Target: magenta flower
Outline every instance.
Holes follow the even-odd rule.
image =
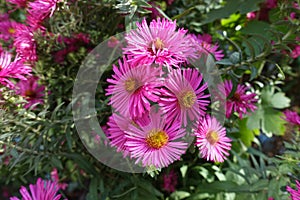
[[[25,65],[23,60],[18,57],[15,57],[14,61],[11,61],[12,55],[7,52],[2,52],[0,55],[0,83],[5,86],[10,88],[14,88],[14,83],[9,80],[11,78],[15,78],[23,80],[26,80],[25,75],[30,75],[31,71],[31,67],[27,65]]]
[[[296,47],[292,50],[291,54],[291,57],[295,59],[299,57],[300,55],[300,45],[299,45],[295,46]]]
[[[29,0],[7,0],[5,1],[11,4],[16,5],[16,8],[25,8],[28,1]]]
[[[112,75],[112,79],[106,79],[110,84],[107,89],[106,95],[111,95],[110,103],[116,112],[120,112],[120,114],[125,116],[129,113],[133,118],[140,117],[146,112],[150,110],[150,101],[157,102],[159,93],[158,87],[162,86],[162,82],[159,76],[161,72],[159,68],[148,65],[143,65],[136,67],[128,63],[125,57],[123,57],[123,62],[119,59],[119,67],[114,65],[113,68],[114,74]]]
[[[170,21],[163,19],[159,18],[150,22],[150,26],[148,26],[146,20],[144,19],[141,24],[137,22],[137,29],[129,32],[125,37],[128,44],[127,48],[123,48],[125,54],[129,55],[130,59],[128,61],[133,63],[134,65],[138,64],[150,64],[154,63],[160,65],[173,66],[178,67],[180,63],[184,63],[188,57],[192,57],[192,46],[186,36],[187,30],[181,29],[176,30],[176,21]]]
[[[136,163],[141,162],[144,167],[149,167],[153,166],[157,168],[165,167],[177,160],[179,160],[181,155],[186,151],[187,147],[187,143],[183,141],[182,137],[186,135],[186,130],[181,128],[181,124],[176,121],[170,122],[166,122],[165,118],[160,111],[156,112],[153,108],[150,113],[150,123],[146,126],[141,127],[137,127],[131,124],[129,126],[129,130],[125,131],[127,140],[125,144],[129,151],[132,158],[136,158]]]
[[[35,61],[37,60],[36,49],[36,42],[35,42],[33,33],[30,28],[24,25],[20,26],[17,27],[15,34],[14,47],[16,48],[16,52],[20,55],[20,57],[28,61]]]
[[[26,104],[25,104],[24,108],[28,109],[28,108],[32,107],[33,110],[37,105],[38,104],[42,104],[44,103],[44,99],[43,98],[45,94],[44,92],[45,86],[42,86],[38,84],[38,77],[32,77],[27,80],[22,80],[17,83],[16,88],[16,93],[22,96],[26,99],[28,103]],[[33,107],[31,106],[34,105]]]
[[[57,183],[58,187],[63,190],[65,190],[68,186],[68,184],[66,183],[61,183],[59,179],[58,171],[55,167],[51,172],[51,180],[56,183]]]
[[[1,21],[0,22],[0,39],[5,40],[3,41],[7,41],[9,40],[15,36],[16,28],[17,30],[18,26],[22,26],[22,25],[16,22],[9,19]]]
[[[211,117],[207,114],[206,117],[201,118],[199,123],[198,128],[195,132],[196,140],[195,145],[200,148],[199,149],[201,154],[201,157],[211,161],[218,162],[223,162],[229,154],[228,152],[231,148],[231,139],[226,136],[226,129],[220,125],[220,124],[215,117]]]
[[[170,193],[174,192],[176,190],[176,186],[178,183],[178,177],[173,169],[168,173],[165,173],[163,176],[163,190],[164,190]]]
[[[249,20],[253,20],[257,18],[256,17],[257,13],[255,12],[250,12],[246,14],[246,18]]]
[[[107,124],[109,126],[108,131],[108,137],[110,141],[110,145],[113,147],[116,147],[118,152],[123,152],[123,155],[126,156],[129,154],[128,148],[125,145],[127,139],[125,136],[125,132],[129,130],[129,125],[131,124],[137,126],[137,127],[144,126],[148,125],[150,123],[148,113],[147,113],[142,117],[138,119],[133,119],[132,120],[130,116],[123,116],[113,113],[109,118],[109,120]]]
[[[212,40],[210,35],[209,34],[199,35],[190,34],[190,38],[192,42],[194,45],[194,51],[196,51],[196,55],[201,56],[201,54],[206,53],[212,54],[217,61],[221,60],[224,56],[223,52],[222,50],[218,50],[219,46],[216,44],[212,44]]]
[[[180,69],[171,71],[171,72],[165,82],[165,88],[161,88],[161,97],[159,101],[159,105],[161,106],[163,111],[167,114],[167,120],[177,120],[185,126],[187,126],[188,122],[196,122],[199,118],[205,114],[206,107],[207,107],[210,101],[207,98],[211,95],[203,93],[207,88],[207,83],[201,84],[202,80],[202,76],[197,69],[193,69],[179,70]]]
[[[233,97],[228,98],[233,88],[233,85],[231,80],[226,80],[224,83],[224,87],[222,88],[220,86],[220,90],[223,94],[223,95],[227,97],[226,104],[226,117],[228,118],[231,116],[232,112],[236,112],[239,114],[239,118],[242,119],[244,115],[248,114],[248,110],[255,111],[257,108],[255,104],[258,100],[256,98],[256,94],[254,93],[246,93],[248,87],[240,84],[237,85],[237,88],[235,92],[232,96]]]
[[[300,126],[300,117],[297,112],[289,110],[286,110],[283,112],[285,116],[285,120],[293,125],[298,126]]]
[[[286,190],[290,193],[290,198],[293,200],[300,200],[300,182],[296,180],[296,184],[297,190],[292,189],[290,186],[286,186]]]
[[[50,181],[44,181],[40,178],[39,177],[35,185],[30,184],[29,186],[30,190],[29,192],[26,188],[27,187],[21,186],[20,191],[22,198],[22,200],[58,200],[61,198],[61,194],[56,195],[59,189],[57,183]],[[10,197],[10,200],[21,200],[17,197]]]

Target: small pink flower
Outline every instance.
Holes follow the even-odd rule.
[[[299,57],[300,55],[300,45],[298,45],[292,50],[291,55],[291,57],[295,59]]]
[[[199,125],[195,133],[196,139],[196,146],[199,147],[200,153],[201,153],[201,157],[211,161],[218,162],[223,162],[229,154],[228,152],[231,148],[231,139],[226,136],[226,129],[220,125],[220,124],[215,117],[211,117],[207,114],[206,117],[201,118],[199,122]]]
[[[129,130],[125,131],[127,140],[125,144],[132,158],[136,158],[136,164],[141,162],[144,167],[155,166],[153,167],[159,168],[166,167],[175,161],[180,159],[180,156],[185,152],[187,148],[187,143],[181,138],[186,135],[186,130],[181,128],[181,124],[175,121],[170,122],[166,122],[165,117],[159,110],[152,109],[150,113],[150,123],[146,126],[140,127],[130,124],[129,126]]]
[[[300,117],[297,112],[289,110],[286,110],[283,112],[285,116],[285,120],[293,125],[298,126],[300,126]]]
[[[57,183],[58,187],[63,190],[65,190],[68,186],[68,184],[66,183],[61,183],[59,179],[58,172],[56,168],[52,168],[54,169],[51,171],[51,180],[56,183]]]
[[[16,8],[25,8],[27,4],[28,0],[7,0],[5,1],[11,4],[16,5]]]
[[[252,20],[256,19],[256,14],[257,16],[256,12],[249,12],[249,14],[248,12],[246,16],[248,20]]]
[[[277,6],[277,0],[266,0],[265,2],[266,8],[271,9],[278,7]]]
[[[21,58],[17,57],[15,57],[14,61],[11,61],[12,57],[8,52],[4,52],[0,53],[0,84],[10,88],[14,88],[14,86],[13,82],[10,81],[10,78],[14,78],[24,80],[26,80],[25,75],[30,75],[31,71],[31,67],[27,65],[25,65],[23,60]]]
[[[40,178],[39,177],[35,185],[30,184],[29,186],[30,190],[28,191],[25,186],[21,186],[20,190],[19,190],[23,200],[33,200],[31,199],[38,200],[60,200],[61,198],[61,194],[56,195],[59,189],[59,188],[56,182],[49,181],[45,181]],[[10,200],[21,200],[17,197],[10,197]]]
[[[174,192],[176,190],[176,186],[178,183],[178,177],[173,169],[168,173],[165,173],[163,176],[163,190],[164,190],[170,193]]]
[[[291,186],[286,186],[286,190],[290,193],[290,198],[293,200],[300,200],[300,183],[297,179],[296,182],[297,191],[295,188],[295,190],[290,187]]]
[[[45,86],[42,86],[38,84],[38,77],[32,77],[27,80],[22,80],[17,83],[16,88],[16,93],[22,96],[26,99],[28,103],[25,104],[24,108],[28,109],[29,108],[33,105],[32,109],[34,109],[38,104],[42,104],[44,103],[44,99],[43,98],[45,94],[44,92]]]
[[[254,93],[249,93],[245,92],[247,91],[248,87],[245,86],[240,84],[237,85],[237,88],[233,95],[228,100],[229,95],[230,95],[233,88],[233,84],[231,80],[226,80],[224,83],[225,88],[221,87],[219,87],[220,90],[227,99],[226,104],[226,117],[229,118],[233,112],[237,112],[239,114],[239,118],[242,119],[244,115],[248,114],[249,110],[254,111],[257,109],[256,105],[255,105],[258,100],[256,98],[256,94]]]
[[[14,38],[16,31],[17,28],[18,30],[18,26],[21,26],[21,24],[16,22],[9,19],[5,20],[0,20],[0,39],[5,40],[3,41],[7,41],[13,38]]]

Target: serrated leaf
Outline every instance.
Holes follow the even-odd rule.
[[[245,118],[239,121],[240,137],[241,141],[247,146],[249,147],[254,139],[254,132],[247,128],[247,120],[249,119]]]
[[[286,97],[284,93],[280,92],[277,93],[272,96],[271,103],[274,108],[283,109],[281,108],[286,108],[290,106],[290,99]]]

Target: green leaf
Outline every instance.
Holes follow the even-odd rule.
[[[190,193],[185,191],[176,191],[174,192],[169,196],[175,200],[178,200],[186,198],[190,196]]]
[[[271,103],[274,108],[283,109],[281,108],[286,108],[290,106],[290,99],[286,97],[284,93],[280,92],[277,93],[272,96]]]
[[[97,188],[98,186],[98,178],[92,178],[89,186],[89,193],[87,195],[86,199],[89,200],[99,199],[98,196]]]
[[[285,131],[285,121],[282,117],[282,113],[279,111],[275,110],[271,108],[267,108],[264,110],[264,114],[262,120],[262,128],[263,132],[267,134],[269,136],[271,136],[271,133],[278,135],[283,135]]]
[[[239,121],[240,137],[241,141],[247,146],[249,147],[254,139],[254,132],[252,130],[248,129],[247,124],[247,120],[249,119],[245,118]]]
[[[270,27],[270,25],[268,23],[261,21],[254,20],[249,22],[248,21],[247,26],[245,26],[242,30],[241,28],[241,33],[248,34],[259,34],[268,37],[272,37],[271,32],[267,32],[267,31]],[[266,38],[267,40],[271,38]]]
[[[188,168],[188,167],[189,166],[185,165],[181,167],[180,170],[181,173],[183,178],[184,178],[187,172]]]

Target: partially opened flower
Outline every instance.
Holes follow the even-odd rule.
[[[207,160],[217,162],[223,162],[229,154],[228,152],[231,148],[231,139],[226,136],[226,129],[220,125],[220,124],[215,117],[211,117],[208,115],[204,116],[206,117],[201,118],[197,129],[195,132],[196,140],[196,146],[199,147],[200,153],[201,153],[201,157],[206,159]]]
[[[161,72],[159,68],[149,65],[133,66],[127,62],[126,58],[124,56],[123,61],[119,59],[119,67],[114,65],[113,68],[114,74],[112,75],[112,79],[107,80],[110,84],[107,89],[106,95],[111,95],[110,103],[116,112],[120,112],[121,115],[128,115],[130,112],[130,116],[134,118],[143,116],[142,115],[146,112],[150,110],[150,101],[157,102],[159,93],[159,87],[163,84],[159,77]]]
[[[137,29],[130,32],[124,37],[128,44],[126,48],[124,48],[124,53],[130,56],[129,61],[135,64],[137,63],[144,64],[150,64],[154,63],[160,65],[172,66],[177,67],[182,63],[186,61],[188,57],[192,56],[192,50],[191,52],[192,45],[186,36],[187,30],[181,29],[176,30],[176,21],[170,21],[166,19],[161,19],[159,18],[150,22],[150,26],[148,26],[146,21],[147,20],[143,19],[142,23],[137,23]]]
[[[30,190],[29,191],[23,186],[22,185],[19,191],[20,191],[22,198],[22,200],[57,200],[61,199],[61,194],[57,194],[59,188],[56,182],[49,181],[45,181],[40,178],[39,177],[35,185],[30,184],[29,186]],[[10,200],[21,200],[17,197],[10,197]]]
[[[38,84],[38,77],[32,77],[27,80],[22,80],[17,83],[16,88],[16,93],[22,96],[26,99],[28,103],[25,104],[24,108],[28,109],[29,108],[33,105],[32,109],[34,109],[37,104],[42,104],[44,103],[44,99],[43,98],[45,94],[44,92],[45,88],[45,86],[41,85]]]
[[[290,198],[293,200],[300,200],[300,182],[296,180],[296,184],[297,190],[295,188],[295,190],[290,187],[291,186],[286,186],[286,190],[290,193]]]
[[[211,95],[203,93],[207,88],[207,84],[202,82],[202,76],[198,70],[189,68],[184,70],[172,70],[168,75],[168,77],[165,82],[165,88],[161,88],[161,97],[159,101],[159,104],[167,115],[168,120],[177,120],[185,126],[186,126],[190,123],[196,122],[199,118],[205,114],[206,108],[210,102],[208,98]]]
[[[239,118],[243,118],[243,114],[244,115],[248,114],[249,110],[253,112],[257,109],[256,105],[255,105],[258,100],[255,93],[247,93],[248,87],[244,85],[238,84],[236,90],[230,99],[229,96],[230,95],[233,88],[233,84],[231,80],[226,80],[224,83],[224,87],[220,90],[226,98],[228,98],[226,102],[226,117],[229,118],[233,112],[237,112],[239,114]]]
[[[125,144],[130,152],[131,157],[136,158],[136,164],[141,162],[144,167],[153,167],[159,168],[166,167],[175,161],[180,159],[181,155],[186,151],[187,147],[187,143],[182,139],[186,134],[186,130],[181,128],[181,125],[178,121],[166,122],[165,118],[160,111],[156,111],[153,109],[150,113],[150,122],[147,126],[139,127],[133,125],[129,125],[129,130],[125,132],[127,140]]]
[[[11,61],[12,57],[10,53],[3,51],[4,52],[0,53],[0,83],[5,86],[10,88],[14,88],[14,84],[15,83],[11,82],[10,78],[14,78],[24,80],[26,80],[25,75],[30,75],[31,71],[31,67],[23,63],[25,62],[21,59],[22,58],[17,57],[13,60],[15,61]]]

